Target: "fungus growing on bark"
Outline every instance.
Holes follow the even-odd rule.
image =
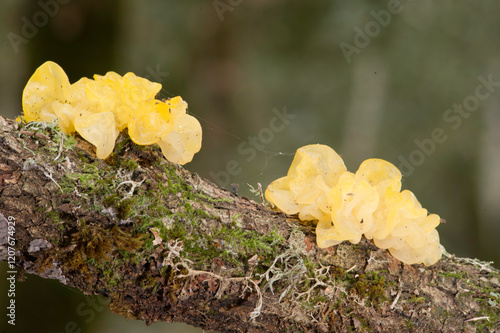
[[[154,99],[163,86],[129,72],[123,76],[111,71],[104,75],[94,75],[94,79],[82,78],[71,85],[63,69],[54,62],[48,61],[40,66],[29,80],[23,92],[23,108],[25,120],[51,122],[57,120],[62,131],[66,133],[77,132],[96,147],[97,158],[106,159],[113,150],[118,133],[127,128],[131,139],[136,143],[142,145],[159,144],[165,157],[172,162],[182,164],[188,163],[201,148],[202,130],[196,118],[186,114],[187,104],[180,96],[165,100]]]
[[[358,243],[363,235],[368,239],[373,239],[374,244],[381,248],[386,249],[396,258],[408,264],[422,263],[430,266],[440,259],[441,251],[438,232],[434,229],[441,223],[437,214],[429,214],[420,204],[412,192],[407,190],[401,191],[401,173],[392,163],[379,159],[369,159],[363,162],[355,174],[347,171],[341,158],[333,149],[323,145],[309,145],[298,149],[287,175],[272,182],[265,191],[266,199],[287,214],[298,214],[300,219],[316,221],[317,246],[324,248],[335,245],[347,240],[354,244]]]

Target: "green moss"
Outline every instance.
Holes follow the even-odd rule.
[[[60,216],[59,213],[54,210],[51,210],[47,213],[46,213],[50,220],[56,225],[62,225],[63,221]]]
[[[414,328],[414,323],[412,323],[409,319],[405,319],[405,328],[410,329]]]
[[[123,295],[118,292],[115,292],[111,293],[111,299],[113,300],[109,305],[110,310],[126,318],[127,319],[133,319],[131,320],[139,319],[138,315],[132,310],[132,305],[127,302],[126,303],[123,299]]]
[[[124,220],[126,219],[133,213],[135,206],[134,206],[136,201],[135,197],[128,197],[119,201],[116,205],[117,213],[119,219]]]
[[[144,236],[140,235],[129,234],[116,225],[108,228],[87,223],[83,220],[79,223],[77,231],[71,236],[72,249],[63,255],[66,259],[62,261],[66,269],[70,271],[78,270],[88,274],[88,264],[92,264],[98,266],[105,262],[110,261],[112,253],[119,250],[125,250],[131,252],[139,249],[142,245]],[[104,270],[104,266],[99,267]]]
[[[274,241],[273,235],[261,235],[255,232],[247,230],[244,230],[238,227],[232,227],[223,226],[213,234],[212,242],[218,241],[223,242],[231,248],[238,255],[238,259],[247,259],[255,254],[263,254],[275,252],[273,246],[271,245]]]
[[[183,257],[194,261],[203,262],[208,267],[214,258],[218,258],[229,264],[237,265],[242,260],[248,259],[255,254],[261,254],[264,260],[270,261],[272,256],[276,254],[276,244],[283,241],[275,230],[269,235],[260,235],[254,231],[244,230],[237,226],[238,216],[233,217],[233,226],[223,226],[212,233],[202,230],[201,219],[217,219],[217,217],[211,216],[203,209],[204,205],[223,200],[213,200],[189,186],[178,175],[175,166],[168,164],[161,166],[165,173],[156,175],[156,182],[146,180],[145,184],[148,189],[147,193],[140,191],[131,200],[121,200],[119,195],[115,193],[109,194],[103,201],[104,206],[113,206],[117,211],[121,209],[126,214],[119,217],[132,216],[141,216],[141,221],[138,225],[138,231],[145,233],[150,228],[154,227],[160,229],[160,235],[164,241],[178,240],[183,242]],[[169,198],[176,201],[175,206],[183,209],[174,213],[170,211],[166,202]]]
[[[128,159],[123,159],[120,163],[120,167],[129,171],[133,171],[139,167],[138,163],[132,159],[130,158],[126,158]]]
[[[61,132],[62,135],[66,135],[63,138],[63,145],[64,149],[73,150],[75,145],[76,145],[76,140],[74,136],[72,135],[67,135]]]
[[[233,200],[226,198],[213,198],[202,193],[197,193],[197,195],[196,196],[201,199],[203,199],[211,203],[226,202],[230,203],[234,201]]]
[[[303,260],[304,265],[307,269],[307,274],[309,278],[313,278],[316,277],[315,270],[316,266],[317,265],[308,258],[310,257],[304,257]]]
[[[119,207],[113,207],[124,216],[128,216],[130,213],[128,205],[129,201],[121,203],[121,198],[125,197],[124,193],[116,190],[116,186],[122,181],[119,174],[109,167],[103,167],[99,163],[101,162],[97,160],[93,162],[83,163],[78,172],[69,173],[65,173],[62,179],[59,180],[59,184],[64,192],[68,194],[78,194],[72,198],[74,205],[88,207],[94,211],[101,212],[106,207],[112,206],[114,204],[119,203]]]
[[[125,149],[132,145],[134,145],[129,135],[127,130],[123,130],[120,134],[116,141],[113,153],[119,156],[123,155]]]
[[[484,285],[480,280],[478,285],[472,281],[477,281],[477,279],[469,279],[469,273],[465,271],[466,272],[438,272],[439,276],[446,278],[459,279],[466,285],[468,290],[458,295],[458,299],[461,301],[465,300],[466,302],[475,301],[479,306],[480,310],[473,316],[478,317],[487,317],[487,318],[471,321],[468,324],[475,326],[478,332],[490,332],[500,327],[498,323],[500,323],[500,308],[498,305],[500,301],[499,297],[500,293],[489,285]],[[444,322],[449,317],[449,313],[445,310],[441,316],[441,322]],[[490,278],[496,277],[500,277],[496,272],[490,272]]]
[[[500,308],[498,305],[500,301],[500,294],[497,289],[496,291],[486,291],[482,293],[478,296],[477,300],[481,307],[481,309],[478,314],[478,317],[482,317],[484,316],[488,317],[488,320],[480,320],[473,322],[476,328],[477,328],[481,331],[490,331],[499,328],[500,318]],[[489,288],[484,288],[483,291],[486,289],[491,289]]]
[[[238,227],[233,227],[223,226],[211,234],[201,229],[201,225],[198,222],[200,217],[206,217],[206,213],[197,210],[187,209],[184,216],[173,215],[166,218],[170,220],[167,227],[162,221],[161,225],[156,225],[161,231],[161,235],[164,240],[175,239],[182,241],[184,244],[184,250],[183,255],[188,259],[198,262],[203,262],[207,266],[202,268],[208,268],[214,259],[218,258],[227,264],[238,265],[242,262],[246,262],[251,257],[256,254],[260,255],[262,260],[271,261],[277,254],[276,242],[279,237],[276,231],[268,235],[261,235],[254,231],[244,230]]]
[[[110,194],[104,198],[102,204],[103,202],[104,207],[108,208],[110,207],[114,207],[118,205],[121,199],[121,197],[117,192]]]
[[[102,275],[104,276],[107,283],[108,287],[112,288],[120,285],[120,284],[123,280],[123,278],[118,274],[117,270],[112,268],[107,268],[109,269],[102,269]],[[92,264],[97,267],[99,267],[99,263],[94,262],[90,264]]]
[[[408,302],[416,304],[421,304],[426,302],[427,301],[425,297],[421,296],[414,296],[408,300]]]
[[[385,293],[385,278],[377,273],[378,272],[374,271],[366,274],[360,274],[357,279],[353,282],[351,286],[361,298],[367,298],[368,305],[378,305],[383,302],[387,300]]]
[[[480,311],[478,316],[480,317],[484,316],[488,317],[488,320],[480,320],[473,322],[477,329],[478,328],[480,332],[484,331],[489,332],[493,329],[497,329],[499,328],[500,318],[500,314],[497,306],[495,310],[495,308],[493,307],[487,307],[485,308]]]
[[[463,279],[464,277],[463,272],[438,272],[438,275],[442,277],[451,278]]]
[[[73,150],[76,143],[74,136],[70,134],[63,133],[58,125],[57,121],[51,123],[39,122],[25,122],[23,117],[20,126],[20,130],[33,132],[35,137],[38,142],[43,142],[44,148],[51,158],[59,155],[58,161],[66,150]],[[40,133],[44,135],[36,135],[36,133]]]
[[[314,306],[317,305],[311,300],[307,301],[300,302],[301,306],[308,312],[314,310]]]

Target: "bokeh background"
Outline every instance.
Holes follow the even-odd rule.
[[[306,144],[321,143],[331,146],[343,157],[349,170],[354,171],[365,158],[381,157],[401,167],[405,174],[403,187],[412,190],[425,208],[447,220],[438,228],[442,243],[450,253],[500,263],[500,146],[500,25],[500,1],[408,0],[371,1],[221,0],[191,1],[151,0],[43,0],[37,1],[3,0],[0,6],[0,114],[13,119],[20,114],[22,89],[34,70],[46,60],[57,61],[66,71],[71,81],[112,70],[122,74],[130,71],[163,84],[162,97],[182,96],[189,104],[189,112],[199,119],[203,128],[203,148],[186,168],[227,187],[238,183],[240,194],[254,197],[248,185],[266,187],[272,180],[285,175],[296,149]],[[202,332],[186,325],[157,323],[147,328],[143,322],[127,321],[98,306],[94,316],[76,311],[90,301],[96,301],[56,282],[28,276],[26,281],[17,285],[17,324],[14,331],[1,317],[0,330],[26,332],[65,332],[69,323],[83,332]],[[6,299],[5,266],[0,267],[0,300]],[[277,114],[289,114],[282,124],[276,119]],[[482,100],[474,99],[479,84]],[[465,103],[470,103],[459,113],[454,112]],[[440,134],[437,139],[431,134],[437,130]]]

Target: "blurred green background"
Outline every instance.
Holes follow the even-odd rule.
[[[238,183],[240,194],[251,196],[248,185],[266,187],[272,180],[285,175],[296,149],[306,144],[323,143],[333,147],[344,159],[349,170],[354,171],[365,158],[381,157],[401,167],[405,175],[403,187],[413,191],[424,207],[448,221],[438,228],[442,243],[450,253],[500,263],[500,248],[497,244],[500,231],[500,82],[499,1],[368,1],[261,1],[224,0],[194,1],[147,0],[45,0],[35,1],[3,0],[0,6],[0,114],[12,118],[20,114],[22,89],[35,69],[47,60],[57,61],[66,71],[71,81],[112,70],[122,74],[130,71],[163,84],[162,97],[182,96],[189,104],[189,112],[199,119],[204,131],[202,149],[186,168],[227,187]],[[18,318],[16,328],[19,332],[65,332],[67,322],[74,321],[81,332],[201,332],[201,329],[157,323],[149,327],[140,322],[127,321],[105,310],[98,311],[92,320],[77,313],[78,306],[88,298],[56,282],[28,276],[27,282],[17,284]],[[6,267],[1,265],[1,300],[6,295],[5,280]],[[13,331],[2,318],[0,330]],[[286,112],[290,117],[282,121],[277,115]]]

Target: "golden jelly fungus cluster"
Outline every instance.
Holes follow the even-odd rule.
[[[137,144],[146,145],[157,143],[168,160],[175,163],[185,164],[191,161],[194,154],[201,149],[202,130],[198,120],[186,113],[187,104],[180,96],[163,101],[155,99],[162,86],[158,83],[151,82],[132,73],[128,73],[122,76],[114,72],[109,72],[103,76],[94,74],[94,80],[85,77],[70,85],[67,75],[58,64],[48,61],[41,65],[30,78],[23,92],[22,102],[25,120],[49,122],[57,120],[62,131],[66,133],[77,132],[96,147],[96,156],[101,159],[108,157],[114,149],[115,141],[119,133],[126,128],[132,140]]]
[[[428,266],[438,262],[442,253],[436,228],[440,222],[439,215],[430,214],[420,204],[412,192],[405,190],[401,191],[401,173],[392,163],[379,159],[369,159],[363,162],[356,173],[348,172],[341,157],[328,146],[316,144],[302,147],[296,153],[287,175],[272,182],[266,190],[265,195],[268,201],[287,214],[297,214],[301,220],[317,221],[316,231],[318,247],[325,248],[348,240],[354,244],[358,243],[363,235],[374,242],[378,247],[389,250],[394,257],[408,264],[422,263]]]

